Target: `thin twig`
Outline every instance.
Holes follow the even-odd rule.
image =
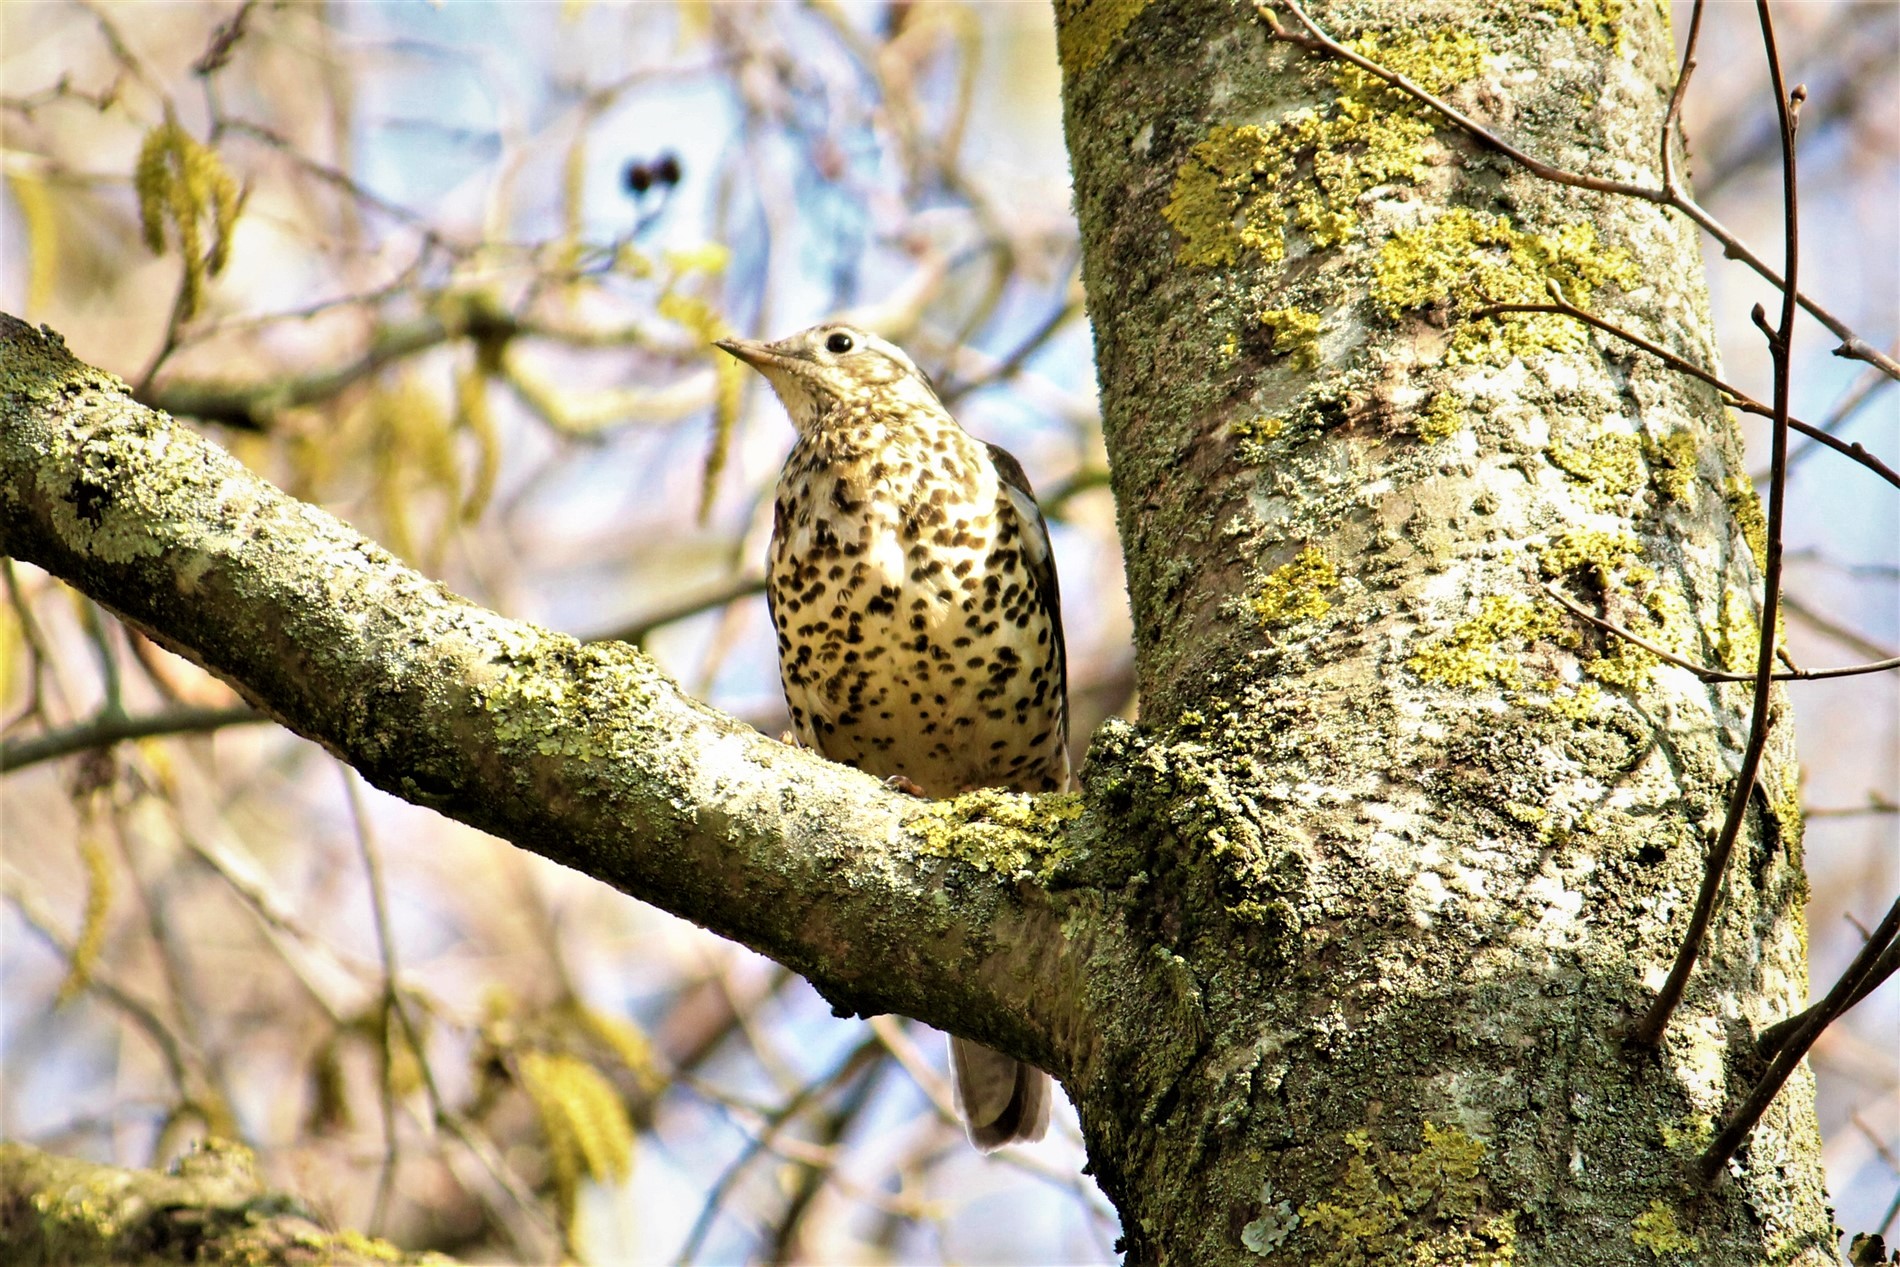
[[[1835,1018],[1854,1007],[1900,969],[1900,940],[1894,940],[1878,951],[1871,965],[1857,983],[1841,1002]],[[1774,1057],[1807,1024],[1814,1019],[1823,1003],[1818,1003],[1781,1021],[1761,1032],[1757,1040],[1757,1051],[1764,1057]]]
[[[394,1014],[418,1064],[428,1059],[404,1010],[398,986],[399,969],[389,917],[379,854],[371,834],[366,812],[353,770],[340,765],[355,838],[366,875],[381,972],[380,990],[382,1008],[379,1099],[384,1148],[368,1228],[371,1235],[379,1235],[386,1220],[400,1158],[400,1144],[396,1121],[396,1095],[393,1082],[395,1059],[390,1020]]]
[[[1819,425],[1819,430],[1832,437],[1883,389],[1895,382],[1874,367],[1867,367],[1837,401]],[[1810,437],[1807,442],[1791,451],[1789,462],[1791,472],[1821,446],[1821,442]],[[1900,353],[1900,342],[1894,345],[1896,353]]]
[[[180,1101],[189,1102],[194,1099],[192,1069],[198,1060],[187,1039],[172,1029],[154,1007],[125,991],[94,969],[86,974],[83,987],[125,1015],[135,1028],[143,1032],[156,1050]],[[50,947],[59,958],[70,964],[78,948],[57,930],[51,914],[41,909],[26,882],[9,871],[0,882],[0,895],[13,905],[23,922]]]
[[[1743,825],[1772,724],[1769,711],[1777,636],[1786,494],[1792,338],[1797,310],[1795,284],[1799,262],[1799,210],[1795,140],[1795,106],[1785,86],[1767,0],[1756,0],[1782,134],[1785,260],[1790,284],[1783,289],[1780,322],[1768,339],[1774,366],[1774,409],[1767,531],[1758,653],[1748,736],[1720,832],[1709,852],[1694,910],[1671,970],[1655,1001],[1633,1031],[1635,1041],[1645,1046],[1658,1046],[1685,991],[1708,930],[1732,850]],[[1766,327],[1759,305],[1754,312],[1757,324]]]
[[[1898,653],[1817,611],[1791,594],[1783,593],[1783,606],[1788,615],[1801,621],[1828,639],[1857,652],[1870,660],[1893,658]]]
[[[1784,280],[1744,243],[1676,184],[1650,187],[1574,173],[1537,160],[1414,83],[1337,43],[1321,30],[1295,0],[1254,0],[1254,8],[1276,38],[1347,61],[1442,115],[1481,144],[1509,158],[1537,177],[1559,184],[1634,198],[1680,211],[1722,244],[1726,257],[1741,261],[1776,288],[1794,294],[1798,303],[1842,341],[1835,354],[1877,366],[1890,377],[1900,379],[1900,364],[1871,346],[1839,318],[1793,287],[1793,277]],[[1271,12],[1276,5],[1289,11],[1306,30],[1306,35],[1288,30]]]
[[[1803,807],[1803,816],[1806,820],[1900,814],[1900,804],[1876,791],[1869,790],[1866,804],[1855,806]]]
[[[1704,1182],[1713,1182],[1722,1172],[1730,1157],[1739,1149],[1791,1073],[1823,1030],[1872,987],[1867,984],[1900,935],[1900,899],[1896,899],[1850,966],[1835,983],[1822,1002],[1802,1014],[1802,1023],[1781,1043],[1772,1062],[1701,1159],[1700,1168]]]
[[[1489,305],[1472,313],[1470,320],[1482,320],[1513,313],[1540,313],[1566,316],[1596,328],[1662,360],[1667,367],[1702,381],[1723,393],[1737,410],[1772,419],[1776,415],[1772,406],[1761,402],[1690,361],[1610,321],[1575,306],[1553,285],[1551,303],[1513,303]],[[1895,487],[1900,487],[1900,474],[1858,444],[1841,441],[1827,430],[1789,416],[1788,427],[1862,465]]]
[[[1674,666],[1687,670],[1703,680],[1715,682],[1754,682],[1756,673],[1738,673],[1707,668],[1684,658],[1626,628],[1593,613],[1573,601],[1553,583],[1546,583],[1543,587],[1548,594],[1568,611],[1599,629],[1623,639]],[[1889,671],[1900,667],[1900,656],[1878,662],[1816,670],[1792,670],[1769,675],[1774,681],[1795,681],[1837,678]]]
[[[882,1044],[874,1034],[862,1041],[828,1074],[802,1088],[768,1117],[763,1129],[757,1133],[714,1183],[676,1260],[683,1267],[696,1257],[730,1189],[750,1163],[762,1152],[768,1149],[785,1126],[809,1104],[850,1080],[866,1063],[881,1054]]]
[[[835,1109],[817,1124],[814,1143],[823,1150],[821,1158],[804,1164],[796,1181],[796,1186],[772,1233],[772,1245],[769,1261],[777,1265],[796,1261],[800,1229],[807,1214],[820,1193],[836,1177],[843,1139],[872,1102],[888,1064],[882,1060],[874,1060],[853,1082]]]
[[[1695,58],[1704,10],[1704,0],[1694,0],[1689,30],[1686,39],[1681,65],[1661,127],[1660,146],[1660,170],[1664,189],[1676,189],[1679,184],[1674,162],[1672,142],[1689,83],[1697,65]]]
[[[189,707],[138,717],[107,713],[74,727],[0,742],[0,773],[78,753],[109,747],[120,742],[157,736],[202,733],[230,726],[271,720],[252,708],[243,705],[224,707]]]
[[[634,618],[617,629],[588,638],[589,642],[620,641],[643,647],[654,630],[762,593],[765,585],[764,577],[755,575],[742,575],[704,593],[690,596],[677,602]]]

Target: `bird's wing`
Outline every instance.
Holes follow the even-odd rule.
[[[1055,643],[1055,663],[1059,698],[1066,700],[1066,653],[1058,579],[1047,525],[1023,467],[1013,455],[996,445],[985,444],[1006,495],[1019,520],[1024,544],[1024,556],[1039,599],[1048,613]],[[1066,745],[1066,704],[1063,710],[1063,740]]]

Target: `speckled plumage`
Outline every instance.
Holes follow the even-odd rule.
[[[905,781],[929,797],[948,797],[980,786],[1044,792],[1068,787],[1065,662],[1056,577],[1046,528],[1020,465],[1004,451],[970,437],[949,415],[922,374],[895,346],[853,327],[825,324],[770,345],[728,340],[720,345],[767,375],[799,433],[778,485],[766,588],[796,737],[824,755],[880,776]],[[959,1104],[974,1142],[986,1149],[1044,1133],[1050,1094],[1045,1074],[978,1046],[951,1041]]]

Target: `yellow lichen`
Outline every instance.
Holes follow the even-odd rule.
[[[1665,1148],[1674,1154],[1698,1157],[1715,1137],[1714,1120],[1710,1114],[1701,1112],[1690,1112],[1672,1121],[1660,1123],[1660,1135]]]
[[[1260,465],[1267,461],[1270,455],[1269,443],[1284,431],[1287,422],[1284,418],[1263,416],[1231,423],[1228,429],[1235,443],[1235,457],[1245,465]]]
[[[1179,255],[1183,262],[1208,267],[1234,264],[1244,249],[1271,264],[1284,256],[1282,225],[1286,213],[1277,188],[1290,173],[1291,163],[1266,130],[1250,124],[1237,127],[1215,126],[1192,150],[1178,171],[1171,196],[1162,213],[1181,240]]]
[[[1492,304],[1548,302],[1548,285],[1555,282],[1572,302],[1587,310],[1592,294],[1610,283],[1629,289],[1639,283],[1639,274],[1625,251],[1600,245],[1593,224],[1583,220],[1544,235],[1518,231],[1507,220],[1457,208],[1422,227],[1393,234],[1375,261],[1372,294],[1389,318],[1427,307],[1447,306],[1463,315]],[[1483,322],[1465,322],[1454,330],[1447,353],[1447,360],[1503,364],[1537,350],[1570,351],[1585,347],[1589,329],[1575,320],[1551,314],[1520,314]]]
[[[1745,475],[1735,475],[1723,486],[1724,498],[1735,521],[1759,566],[1767,558],[1767,523],[1759,497],[1751,481]]]
[[[1547,706],[1552,713],[1567,720],[1582,722],[1590,720],[1596,716],[1601,706],[1602,692],[1595,684],[1586,682],[1579,685],[1573,690],[1565,690],[1553,685]]]
[[[1424,107],[1352,65],[1340,61],[1329,68],[1335,95],[1327,105],[1293,111],[1272,125],[1217,126],[1195,145],[1179,169],[1163,216],[1181,240],[1179,259],[1203,267],[1231,265],[1245,253],[1269,264],[1283,259],[1288,225],[1301,229],[1316,248],[1337,245],[1358,232],[1360,198],[1374,186],[1417,179],[1426,158],[1425,147],[1439,123]],[[1426,36],[1409,32],[1361,37],[1348,46],[1438,94],[1481,75],[1489,50],[1467,33],[1441,28]]]
[[[1454,687],[1478,686],[1488,682],[1515,684],[1522,673],[1516,653],[1534,641],[1559,639],[1566,631],[1557,609],[1509,595],[1486,595],[1477,615],[1454,626],[1449,632],[1425,639],[1408,659],[1407,665],[1420,679]]]
[[[1757,667],[1760,633],[1759,617],[1753,594],[1735,587],[1731,587],[1724,591],[1722,606],[1714,639],[1714,648],[1721,667],[1730,673],[1753,673]]]
[[[1129,24],[1146,8],[1150,0],[1056,0],[1058,61],[1071,83],[1090,72],[1116,44]]]
[[[991,788],[968,792],[949,800],[932,802],[906,824],[920,854],[956,860],[978,871],[1013,876],[1023,873],[1040,860],[1045,867],[1053,865],[1058,855],[1049,840],[1060,826],[1082,814],[1080,797],[1066,793],[1029,796]]]
[[[1680,503],[1691,511],[1696,507],[1694,492],[1696,482],[1698,449],[1695,434],[1688,429],[1679,429],[1656,441],[1646,442],[1644,448],[1652,482],[1668,501]]]
[[[1320,350],[1321,314],[1297,309],[1284,309],[1261,312],[1258,320],[1273,333],[1273,351],[1288,357],[1294,369],[1307,370],[1316,367],[1321,359]]]
[[[1553,437],[1547,449],[1549,460],[1583,487],[1583,493],[1593,508],[1606,511],[1622,510],[1638,487],[1641,471],[1641,440],[1633,434],[1612,431],[1576,444],[1565,438]]]
[[[1417,415],[1414,428],[1419,438],[1429,443],[1442,441],[1457,433],[1464,426],[1464,405],[1457,393],[1452,391],[1444,391],[1436,394],[1426,408]]]
[[[1546,0],[1541,7],[1555,16],[1559,25],[1568,28],[1580,28],[1597,44],[1621,54],[1624,44],[1623,18],[1624,10],[1622,0]]]
[[[1515,1213],[1486,1211],[1492,1197],[1481,1173],[1485,1144],[1458,1128],[1425,1123],[1421,1148],[1409,1154],[1377,1147],[1364,1131],[1348,1131],[1344,1138],[1353,1155],[1327,1197],[1300,1208],[1295,1225],[1314,1249],[1303,1260],[1321,1267],[1390,1263],[1422,1267],[1501,1267],[1515,1260]]]
[[[1656,585],[1640,595],[1640,609],[1619,611],[1620,624],[1631,633],[1680,655],[1695,644],[1695,627],[1686,598],[1674,586]],[[1599,652],[1588,659],[1583,668],[1593,677],[1608,684],[1638,690],[1650,686],[1659,658],[1621,635],[1605,633]],[[1625,578],[1639,586],[1654,578],[1646,569],[1631,569]]]
[[[1544,576],[1554,579],[1569,577],[1580,573],[1599,590],[1607,590],[1611,585],[1613,576],[1620,570],[1630,566],[1640,555],[1640,543],[1631,534],[1590,529],[1572,529],[1558,533],[1536,552],[1540,570]],[[1641,575],[1629,579],[1646,580],[1654,575],[1646,569],[1638,569]]]
[[[1339,585],[1339,573],[1318,547],[1308,546],[1290,562],[1268,574],[1249,605],[1265,629],[1272,631],[1321,617],[1331,610],[1331,603],[1322,596]]]
[[[1630,1234],[1632,1241],[1658,1259],[1668,1259],[1698,1254],[1703,1246],[1700,1238],[1681,1229],[1672,1210],[1659,1199],[1652,1200],[1646,1211],[1632,1221]]]

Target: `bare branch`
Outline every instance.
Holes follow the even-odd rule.
[[[1770,418],[1776,416],[1773,407],[1762,403],[1690,361],[1610,321],[1578,308],[1554,288],[1550,303],[1496,304],[1478,310],[1471,315],[1472,320],[1490,319],[1510,313],[1543,313],[1567,316],[1607,333],[1661,360],[1672,369],[1698,379],[1724,393],[1734,407],[1753,415]],[[1788,427],[1866,467],[1891,485],[1900,488],[1900,474],[1858,444],[1839,440],[1825,427],[1819,427],[1789,416]]]
[[[1894,954],[1896,936],[1900,938],[1900,899],[1896,899],[1859,953],[1821,1002],[1799,1015],[1800,1024],[1780,1040],[1774,1059],[1700,1161],[1703,1181],[1712,1182],[1720,1176],[1729,1158],[1739,1149],[1787,1079],[1823,1030],[1900,965],[1900,957]],[[1762,1035],[1765,1043],[1774,1030]]]
[[[72,728],[0,741],[0,774],[77,753],[108,747],[124,741],[167,735],[208,733],[228,726],[270,720],[250,707],[241,705],[228,707],[184,708],[138,717],[109,712]]]
[[[1556,601],[1572,614],[1601,630],[1628,641],[1671,665],[1687,670],[1703,680],[1717,682],[1752,682],[1757,679],[1755,673],[1740,673],[1711,669],[1697,664],[1627,629],[1593,613],[1575,602],[1553,583],[1545,583],[1544,590]],[[1864,664],[1816,670],[1794,670],[1770,674],[1773,681],[1815,680],[1872,674],[1900,668],[1900,657]]]
[[[1711,923],[1729,859],[1744,822],[1772,723],[1769,711],[1777,637],[1786,495],[1792,338],[1797,311],[1795,282],[1799,263],[1799,207],[1795,142],[1797,100],[1786,89],[1767,0],[1756,1],[1782,131],[1785,259],[1789,284],[1783,288],[1780,321],[1768,337],[1774,365],[1774,403],[1766,546],[1758,653],[1748,735],[1722,827],[1709,852],[1692,916],[1674,963],[1654,1002],[1634,1029],[1634,1040],[1646,1046],[1658,1045],[1683,995]],[[1756,323],[1765,326],[1760,307],[1756,307]]]

